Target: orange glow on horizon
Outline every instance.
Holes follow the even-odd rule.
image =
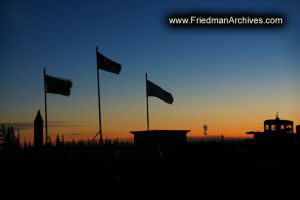
[[[206,137],[203,133],[203,124],[197,123],[189,120],[185,121],[181,121],[177,123],[168,122],[164,121],[152,120],[152,125],[150,125],[150,129],[155,130],[162,130],[166,129],[175,130],[191,130],[191,132],[187,134],[189,138],[205,138],[218,137],[222,135],[226,138],[249,138],[250,136],[245,133],[251,131],[263,131],[263,121],[266,119],[257,119],[252,121],[242,120],[230,120],[219,120],[206,124],[208,124],[208,133]],[[91,140],[95,136],[98,131],[98,127],[96,124],[88,127],[52,127],[48,129],[49,135],[53,144],[56,140],[56,135],[58,134],[60,138],[64,135],[64,141],[69,142],[73,140],[78,141],[82,140],[85,141]],[[145,123],[139,123],[139,126],[135,126],[138,128],[133,128],[129,125],[122,124],[118,127],[113,127],[108,125],[110,124],[105,124],[105,127],[110,127],[103,130],[103,140],[107,139],[132,140],[133,136],[129,131],[146,130]],[[20,130],[20,136],[21,144],[23,145],[26,139],[27,145],[29,142],[33,145],[33,129]],[[300,124],[300,120],[294,120],[294,128]],[[166,127],[173,127],[171,128],[164,128]],[[98,140],[99,136],[95,139]],[[45,134],[44,137],[45,140]]]

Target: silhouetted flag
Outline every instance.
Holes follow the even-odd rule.
[[[46,88],[46,92],[49,93],[60,94],[62,95],[69,96],[71,91],[70,91],[72,86],[72,82],[70,80],[66,80],[54,77],[48,76],[50,75],[45,75]]]
[[[98,51],[98,47],[96,50],[97,66],[98,69],[101,69],[112,73],[119,74],[121,70],[121,66],[120,64],[113,61],[106,57],[100,53]]]
[[[172,95],[168,92],[164,90],[160,87],[148,80],[147,81],[147,95],[150,96],[154,96],[161,99],[162,100],[167,103],[171,104],[173,103],[173,99]]]

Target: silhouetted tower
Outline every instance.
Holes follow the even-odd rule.
[[[39,147],[43,145],[43,120],[40,113],[40,110],[38,110],[36,117],[34,121],[34,147]]]

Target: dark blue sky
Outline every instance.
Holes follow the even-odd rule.
[[[275,112],[279,111],[292,120],[300,120],[299,106],[300,42],[300,4],[296,1],[208,1],[204,3],[197,1],[47,1],[10,1],[1,1],[0,64],[0,92],[1,98],[0,111],[0,122],[31,122],[38,108],[44,111],[43,80],[42,71],[45,66],[50,75],[71,79],[73,82],[72,95],[68,98],[56,95],[49,95],[49,120],[65,121],[97,128],[97,95],[95,45],[103,54],[122,64],[122,70],[120,76],[100,71],[101,81],[104,126],[112,135],[119,131],[109,124],[124,121],[120,124],[125,135],[129,129],[145,127],[145,94],[144,75],[147,71],[149,79],[171,92],[175,101],[171,107],[155,99],[151,105],[153,119],[160,119],[157,127],[164,126],[159,116],[177,115],[165,124],[181,122],[185,118],[196,117],[195,121],[183,125],[201,128],[201,123],[222,120],[215,116],[251,119],[257,117],[273,116]],[[240,12],[247,11],[261,13],[279,13],[285,17],[285,25],[280,28],[265,28],[194,29],[184,28],[178,29],[168,26],[166,16],[175,12],[199,11],[211,12]],[[128,123],[136,123],[138,126],[129,126]],[[252,118],[247,118],[250,112]],[[142,119],[141,123],[135,120]]]

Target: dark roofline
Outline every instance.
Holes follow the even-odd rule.
[[[265,120],[264,123],[279,123],[277,122],[284,123],[295,123],[293,121],[289,120],[281,120],[271,119],[267,119],[269,120]]]
[[[148,130],[150,131],[145,130],[143,131],[130,131],[131,134],[143,134],[147,133],[154,134],[158,134],[163,133],[164,135],[164,133],[168,134],[181,133],[185,133],[185,134],[191,131],[192,130]]]
[[[246,134],[263,134],[265,132],[255,131],[248,131],[250,132],[246,132]]]

